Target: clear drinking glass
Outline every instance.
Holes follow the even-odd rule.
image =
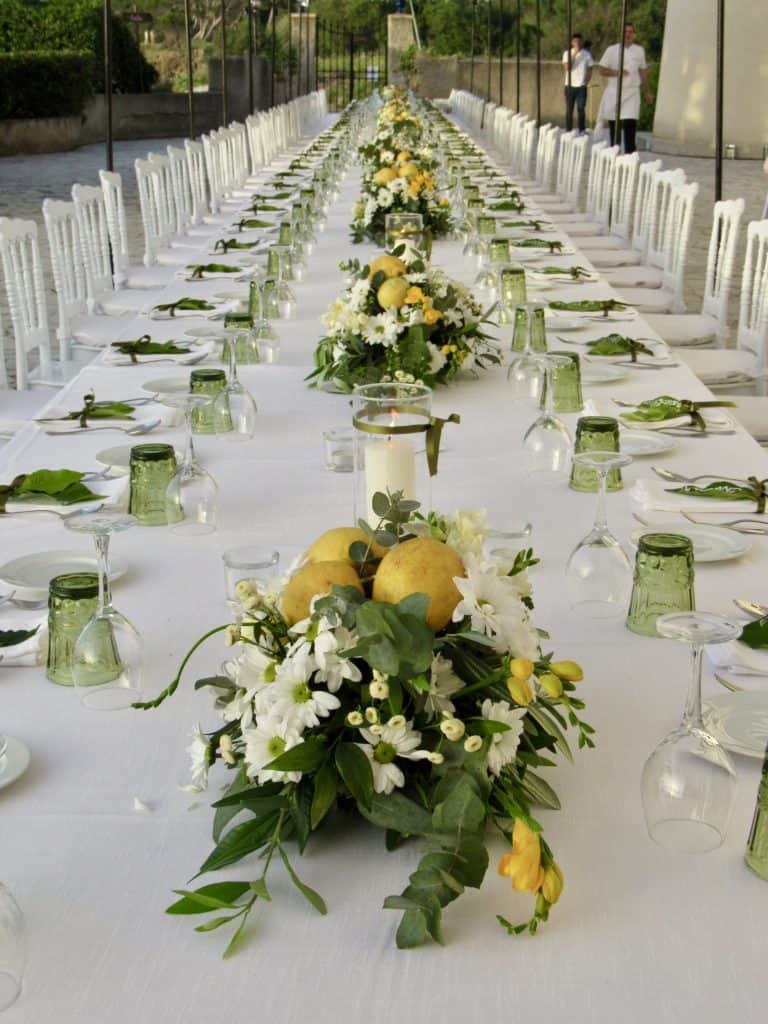
[[[243,581],[263,581],[271,575],[278,564],[280,556],[278,551],[270,551],[251,545],[244,545],[231,548],[223,552],[222,558],[225,574],[227,600],[233,602],[238,600],[237,585]]]
[[[4,884],[0,883],[0,1012],[11,1006],[17,999],[21,991],[24,971],[26,963],[26,938],[24,917],[11,892]]]
[[[84,706],[94,710],[117,710],[127,708],[135,701],[143,699],[143,646],[140,635],[133,625],[112,606],[109,579],[109,545],[112,534],[126,530],[138,524],[134,516],[119,513],[95,512],[66,520],[66,527],[75,532],[91,533],[94,541],[98,563],[98,605],[95,614],[87,623],[74,644],[71,655],[72,679],[80,700]]]
[[[173,532],[190,535],[200,535],[215,531],[218,509],[218,488],[212,476],[198,464],[194,448],[192,428],[192,413],[211,401],[210,396],[186,392],[158,396],[162,403],[182,410],[185,416],[186,440],[182,462],[166,490],[166,516]]]
[[[525,346],[522,352],[513,352],[507,374],[507,380],[510,386],[512,398],[534,407],[538,405],[545,374],[540,355],[536,353],[534,348],[535,330],[534,326],[538,310],[544,311],[541,304],[530,302],[518,305],[518,314],[525,314]]]
[[[523,438],[523,446],[527,456],[527,472],[529,476],[542,481],[559,481],[565,477],[569,470],[572,444],[572,439],[566,425],[554,414],[552,379],[552,369],[568,363],[567,357],[552,355],[541,355],[536,357],[544,372],[547,389],[545,409],[537,419],[530,425]]]
[[[608,529],[606,509],[606,483],[609,472],[631,464],[632,458],[617,452],[594,451],[573,454],[574,466],[586,467],[596,473],[598,482],[598,499],[593,527],[577,546],[568,559],[565,571],[570,602],[575,611],[588,617],[599,618],[617,617],[625,615],[632,584],[632,565],[620,543]]]
[[[231,441],[246,441],[254,438],[257,421],[257,406],[249,391],[239,382],[237,368],[237,344],[230,344],[228,348],[229,360],[229,373],[227,382],[223,391],[219,392],[213,404],[214,421],[223,421],[228,415],[232,428],[219,436]]]
[[[355,444],[354,431],[352,427],[344,427],[327,430],[323,434],[325,445],[325,469],[331,472],[352,473],[354,466],[354,448]]]
[[[727,643],[740,635],[743,624],[709,613],[693,611],[661,615],[655,622],[659,635],[689,644],[692,652],[692,667],[687,699],[681,724],[662,740],[647,760],[642,772],[641,793],[646,823],[651,839],[668,849],[687,853],[708,852],[720,846],[726,834],[736,791],[736,774],[730,755],[704,727],[701,710],[701,662],[704,645]]]

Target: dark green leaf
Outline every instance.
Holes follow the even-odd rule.
[[[213,824],[213,842],[218,842],[224,830],[229,823],[243,808],[242,803],[234,803],[223,805],[217,801]],[[227,790],[227,796],[231,797],[239,793],[250,785],[243,771],[238,773]]]
[[[193,891],[181,890],[175,890],[182,898],[167,908],[165,913],[186,915],[204,913],[214,909],[221,909],[235,905],[236,901],[248,891],[250,883],[244,882],[231,881],[210,884]]]
[[[750,623],[745,626],[740,637],[741,641],[751,648],[758,649],[768,647],[768,616]]]
[[[740,486],[728,481],[715,481],[705,486],[686,485],[676,488],[666,488],[669,493],[678,493],[703,498],[730,501],[749,500],[754,498],[754,493],[748,485]]]
[[[550,809],[559,810],[561,805],[556,793],[546,781],[532,771],[527,770],[520,781],[520,783],[524,791],[532,800],[541,805]]]
[[[234,827],[223,837],[203,864],[199,873],[217,870],[235,862],[265,845],[274,831],[278,817],[277,811],[258,819],[244,822]]]
[[[430,812],[402,793],[395,791],[389,795],[375,794],[372,799],[368,808],[360,807],[361,814],[375,825],[381,828],[393,830],[403,835],[425,835],[432,830],[432,818]]]
[[[401,949],[408,949],[417,947],[424,944],[429,939],[429,931],[425,912],[420,909],[407,909],[404,913],[397,931],[396,940],[397,947]]]
[[[366,813],[367,809],[371,807],[373,796],[373,775],[371,766],[367,757],[355,743],[340,743],[336,749],[335,760],[339,772],[350,793],[359,805],[362,813]]]
[[[34,636],[38,632],[39,626],[29,630],[17,629],[19,630],[0,630],[0,648],[6,648],[20,644]]]
[[[310,832],[310,809],[312,801],[313,786],[310,778],[304,777],[295,787],[291,795],[289,804],[291,819],[295,828],[300,854],[304,851]]]
[[[326,757],[325,740],[324,736],[312,736],[306,740],[280,755],[265,766],[267,770],[284,771],[293,771],[310,772],[316,769]]]
[[[314,789],[310,813],[310,826],[312,830],[316,829],[334,804],[337,794],[337,779],[336,774],[332,766],[326,762],[314,776]]]
[[[485,804],[478,796],[468,775],[464,772],[456,772],[451,782],[448,794],[443,801],[436,806],[432,816],[433,828],[439,833],[476,832],[485,821],[486,811]]]
[[[322,897],[313,889],[301,881],[295,872],[282,846],[279,848],[282,859],[290,878],[294,885],[317,911],[321,915],[327,915],[327,907]]]
[[[271,896],[267,888],[264,878],[260,878],[250,882],[249,885],[250,889],[255,893],[257,897],[271,902]]]

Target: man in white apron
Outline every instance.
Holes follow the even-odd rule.
[[[640,110],[641,84],[644,88],[646,102],[653,103],[653,94],[649,86],[646,59],[644,48],[634,42],[635,34],[633,26],[628,23],[625,30],[622,96],[620,118],[624,142],[624,153],[633,153],[636,149],[636,128]],[[603,94],[598,115],[598,123],[607,123],[612,144],[616,142],[615,122],[617,99],[617,83],[620,61],[620,44],[614,44],[606,49],[599,63],[599,73],[609,80]]]

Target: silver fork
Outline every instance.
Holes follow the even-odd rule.
[[[735,483],[745,484],[747,481],[711,474],[702,474],[692,477],[688,477],[665,468],[652,466],[651,469],[656,475],[667,481],[689,484],[705,479],[720,480]]]
[[[740,533],[756,535],[768,535],[768,520],[763,521],[746,518],[742,518],[733,520],[713,523],[705,520],[697,519],[683,510],[682,513],[683,517],[694,524],[701,525],[716,525],[720,527],[727,528]]]
[[[14,516],[26,514],[48,514],[53,515],[64,521],[100,511],[104,506],[103,502],[85,509],[79,509],[69,512],[61,512],[51,508],[25,509],[15,510],[3,513],[3,515],[10,516]]]
[[[161,420],[158,418],[130,428],[111,426],[89,426],[85,428],[76,428],[72,430],[62,431],[54,431],[46,430],[45,433],[50,436],[67,436],[77,433],[89,433],[97,431],[111,430],[121,432],[127,435],[136,436],[150,432],[160,424]]]

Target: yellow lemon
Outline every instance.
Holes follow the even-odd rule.
[[[445,627],[451,619],[454,609],[461,599],[461,595],[454,582],[454,577],[465,577],[465,570],[461,558],[451,547],[436,539],[426,537],[410,539],[390,550],[381,561],[374,579],[373,596],[375,600],[393,604],[414,593],[423,593],[429,596],[427,623],[436,632]]]
[[[398,174],[400,177],[411,178],[419,173],[419,168],[415,163],[408,161],[410,162],[403,163],[399,168]]]
[[[329,530],[318,537],[308,550],[305,557],[310,563],[325,562],[345,562],[351,565],[352,561],[349,556],[349,547],[355,542],[366,542],[366,537],[361,529],[354,527],[342,527]],[[371,546],[371,554],[373,558],[382,558],[388,550],[374,542]]]
[[[409,286],[407,281],[401,277],[395,277],[384,281],[378,290],[377,295],[378,302],[382,309],[399,308],[403,305]]]
[[[369,266],[369,281],[377,272],[382,272],[387,279],[392,278],[399,277],[405,273],[406,267],[402,260],[392,255],[385,254],[374,259]]]
[[[310,615],[310,606],[313,596],[330,594],[334,585],[353,586],[362,592],[363,588],[355,570],[345,561],[319,561],[308,564],[296,572],[283,590],[281,601],[283,615],[290,626]]]
[[[397,178],[398,174],[394,168],[388,167],[382,167],[373,177],[373,183],[379,186],[385,186]]]

